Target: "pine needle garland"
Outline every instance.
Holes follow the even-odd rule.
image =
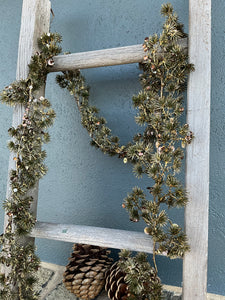
[[[188,202],[187,194],[183,185],[176,176],[180,171],[184,157],[184,150],[194,137],[187,124],[183,124],[180,119],[184,113],[183,94],[186,88],[188,74],[194,70],[194,66],[188,62],[188,56],[179,44],[179,39],[187,37],[183,30],[183,25],[179,22],[171,4],[163,4],[161,14],[166,18],[161,35],[155,35],[145,38],[143,49],[146,54],[142,66],[143,72],[140,76],[142,88],[139,94],[133,97],[133,105],[139,111],[135,119],[137,124],[144,127],[143,133],[137,133],[131,142],[126,145],[119,145],[119,138],[111,134],[111,129],[107,127],[105,119],[98,114],[99,110],[89,104],[89,89],[79,70],[66,72],[57,76],[57,82],[63,88],[67,88],[74,97],[81,115],[81,123],[87,130],[91,138],[91,144],[110,155],[117,155],[122,158],[124,163],[132,162],[135,175],[139,178],[146,174],[154,183],[147,187],[149,199],[144,191],[138,187],[134,187],[124,200],[123,206],[128,212],[131,221],[137,222],[142,218],[146,224],[144,232],[152,237],[153,243],[153,267],[156,277],[158,272],[156,261],[156,254],[165,254],[171,258],[183,257],[184,253],[189,250],[187,238],[181,227],[171,220],[162,206],[166,204],[168,208],[175,208],[184,207]]]
[[[27,194],[33,188],[40,178],[46,174],[47,168],[44,163],[46,152],[41,150],[41,146],[49,141],[50,137],[46,129],[53,124],[55,113],[51,106],[49,100],[42,96],[38,98],[37,93],[38,89],[45,83],[48,71],[48,67],[54,63],[52,57],[60,53],[62,49],[58,46],[62,38],[57,34],[49,33],[42,36],[38,42],[40,50],[31,58],[31,62],[29,66],[29,74],[27,79],[14,82],[2,91],[0,101],[11,106],[23,105],[25,111],[21,123],[16,128],[12,127],[8,131],[12,139],[7,146],[13,154],[16,167],[10,171],[10,186],[11,192],[9,198],[5,200],[4,205],[8,219],[6,226],[5,232],[0,238],[0,264],[4,265],[4,269],[9,268],[6,272],[0,274],[0,298],[4,300],[31,300],[38,299],[38,295],[34,292],[35,274],[39,266],[39,259],[35,253],[35,248],[29,244],[23,245],[20,241],[22,236],[29,234],[36,222],[35,216],[30,211],[33,198]]]

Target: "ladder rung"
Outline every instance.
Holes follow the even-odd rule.
[[[118,65],[125,64],[138,63],[143,62],[143,58],[145,54],[141,44],[137,45],[123,47],[115,48],[100,50],[84,52],[70,54],[57,56],[53,58],[55,63],[54,66],[50,67],[48,71],[53,72],[71,70],[80,69],[100,67]],[[178,40],[180,45],[187,50],[188,44],[187,38]]]
[[[75,225],[61,224],[41,222],[37,222],[34,229],[31,233],[31,236],[37,238],[43,238],[67,242],[76,243],[81,243],[94,245],[118,249],[126,249],[135,251],[139,251],[148,253],[152,253],[153,245],[151,237],[143,233],[131,231],[114,229],[95,227],[89,226]]]

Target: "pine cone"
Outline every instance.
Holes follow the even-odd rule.
[[[149,299],[150,294],[152,299],[157,300],[162,299],[162,287],[161,282],[159,278],[153,268],[152,271],[148,271],[148,279],[143,282],[143,288],[142,292],[137,295],[134,290],[131,289],[131,286],[126,283],[125,279],[128,274],[122,270],[119,266],[119,261],[114,263],[111,267],[106,273],[106,280],[105,289],[108,295],[108,298],[112,300],[127,300],[128,298],[134,300],[145,300]],[[140,270],[137,266],[137,271],[141,271]]]
[[[82,299],[88,300],[93,299],[99,294],[104,286],[105,282],[105,273],[112,263],[112,259],[108,257],[110,251],[100,247],[96,246],[80,244],[74,244],[73,251],[71,258],[69,258],[70,263],[66,266],[66,270],[64,273],[64,284],[69,291],[73,293],[78,297]]]
[[[108,295],[109,299],[114,300],[127,300],[128,298],[128,285],[126,284],[124,279],[126,274],[120,269],[117,262],[116,261],[106,273],[106,280],[105,289]]]

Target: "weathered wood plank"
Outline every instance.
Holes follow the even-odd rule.
[[[21,22],[20,34],[18,52],[17,70],[16,77],[17,80],[24,79],[28,76],[28,66],[31,57],[34,52],[38,50],[37,45],[37,38],[43,33],[49,31],[50,15],[50,0],[24,0],[22,9]],[[16,127],[22,122],[22,118],[24,113],[24,106],[18,105],[14,108],[13,115],[12,126]],[[34,197],[34,201],[31,208],[32,213],[36,215],[37,208],[38,188],[38,183],[34,189],[30,190],[28,194]],[[34,238],[28,237],[24,237],[19,240],[20,244],[28,244],[26,243],[34,244]],[[11,152],[9,160],[9,174],[11,169],[15,169],[15,162],[13,159],[14,155]],[[6,197],[9,198],[11,194],[11,188],[10,184],[9,175],[8,174],[7,188]],[[3,265],[0,266],[1,271],[7,274],[10,270],[10,267]],[[4,231],[6,227],[8,222],[7,214],[5,214],[4,223]],[[44,87],[39,93],[40,96],[44,94]],[[16,285],[14,288],[16,289]]]
[[[37,222],[36,226],[31,233],[31,236],[37,238],[43,238],[50,239],[67,242],[76,243],[81,243],[95,245],[112,248],[119,249],[127,249],[135,251],[140,251],[148,253],[152,253],[153,246],[152,239],[147,235],[143,233],[131,231],[114,229],[78,225],[58,224],[41,222]]]
[[[185,255],[183,267],[183,300],[197,299],[200,300],[206,299],[207,281],[208,234],[208,218],[209,196],[209,154],[210,132],[210,103],[211,81],[211,0],[189,0],[189,52],[190,62],[195,64],[195,72],[190,75],[188,87],[187,121],[194,133],[195,137],[194,142],[187,148],[186,167],[186,185],[189,195],[190,202],[187,206],[185,213],[185,226],[191,249],[191,251]]]
[[[37,38],[42,34],[49,31],[50,15],[50,0],[24,0],[23,3],[21,21],[20,35],[19,42],[18,53],[17,72],[16,76],[17,80],[24,79],[28,76],[28,65],[30,61],[31,56],[38,50],[37,43]],[[16,127],[22,122],[22,118],[24,113],[24,107],[21,105],[17,105],[14,109],[13,113],[13,117],[12,126]],[[32,206],[32,212],[36,215],[37,200],[38,194],[38,184],[32,191],[29,191],[29,195],[32,195],[34,199]],[[13,160],[14,154],[12,153],[9,160],[9,173],[11,169],[15,169],[15,161]],[[5,197],[9,198],[11,194],[11,188],[8,175],[7,193]],[[34,240],[29,237],[23,239],[23,243],[34,242]],[[7,224],[7,216],[5,213],[5,217],[4,228]],[[40,96],[44,94],[44,87],[39,93]]]
[[[141,44],[139,45],[135,45],[124,47],[115,48],[93,51],[83,52],[57,56],[53,58],[55,63],[54,66],[50,67],[48,71],[53,72],[71,70],[80,69],[100,67],[118,65],[124,64],[139,63],[143,62],[143,57],[146,55]],[[183,48],[187,50],[187,39],[185,38],[179,41],[179,43]]]

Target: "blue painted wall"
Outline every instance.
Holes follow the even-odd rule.
[[[50,131],[52,141],[46,148],[48,153],[47,164],[50,172],[40,181],[38,216],[39,221],[81,224],[142,231],[143,224],[130,224],[127,214],[121,207],[122,200],[134,185],[138,185],[145,188],[147,180],[143,182],[135,178],[129,165],[124,165],[118,158],[110,158],[93,148],[89,146],[89,136],[80,124],[80,120],[74,101],[66,91],[60,89],[55,83],[55,73],[48,76],[47,96],[51,101],[56,112],[57,116],[54,126]],[[99,0],[75,0],[60,1],[52,0],[52,7],[56,17],[52,20],[51,31],[57,31],[63,35],[63,50],[75,52],[130,45],[141,43],[146,36],[155,32],[160,32],[163,20],[159,14],[162,1],[150,0],[113,0],[109,1]],[[224,88],[225,84],[224,63],[224,53],[225,31],[224,23],[225,1],[213,1],[212,14],[213,19],[212,36],[212,83],[211,144],[209,251],[208,291],[225,295],[225,260],[224,256],[225,242],[225,203],[224,199],[225,191],[225,140],[224,136],[225,120]],[[114,133],[120,136],[122,143],[129,141],[137,129],[133,119],[135,112],[131,105],[131,99],[133,94],[137,93],[140,87],[138,81],[139,70],[137,65],[129,65],[105,68],[85,70],[84,73],[91,88],[91,102],[100,108],[103,116],[107,118],[108,122]],[[1,9],[0,14],[1,25],[0,30],[0,90],[15,79],[21,8],[22,0],[0,0]],[[6,183],[9,154],[6,145],[8,138],[7,131],[11,124],[12,112],[10,108],[0,105],[0,202],[5,199]],[[62,265],[66,264],[72,248],[72,244],[43,240],[37,240],[38,252],[42,260]],[[171,261],[165,258],[158,258],[160,273],[163,283],[175,285],[181,285],[182,277],[182,263],[178,260]],[[188,0],[173,0],[172,3],[182,22],[188,27]],[[183,211],[172,211],[175,222],[183,223]],[[0,210],[0,228],[3,227],[3,210]]]

